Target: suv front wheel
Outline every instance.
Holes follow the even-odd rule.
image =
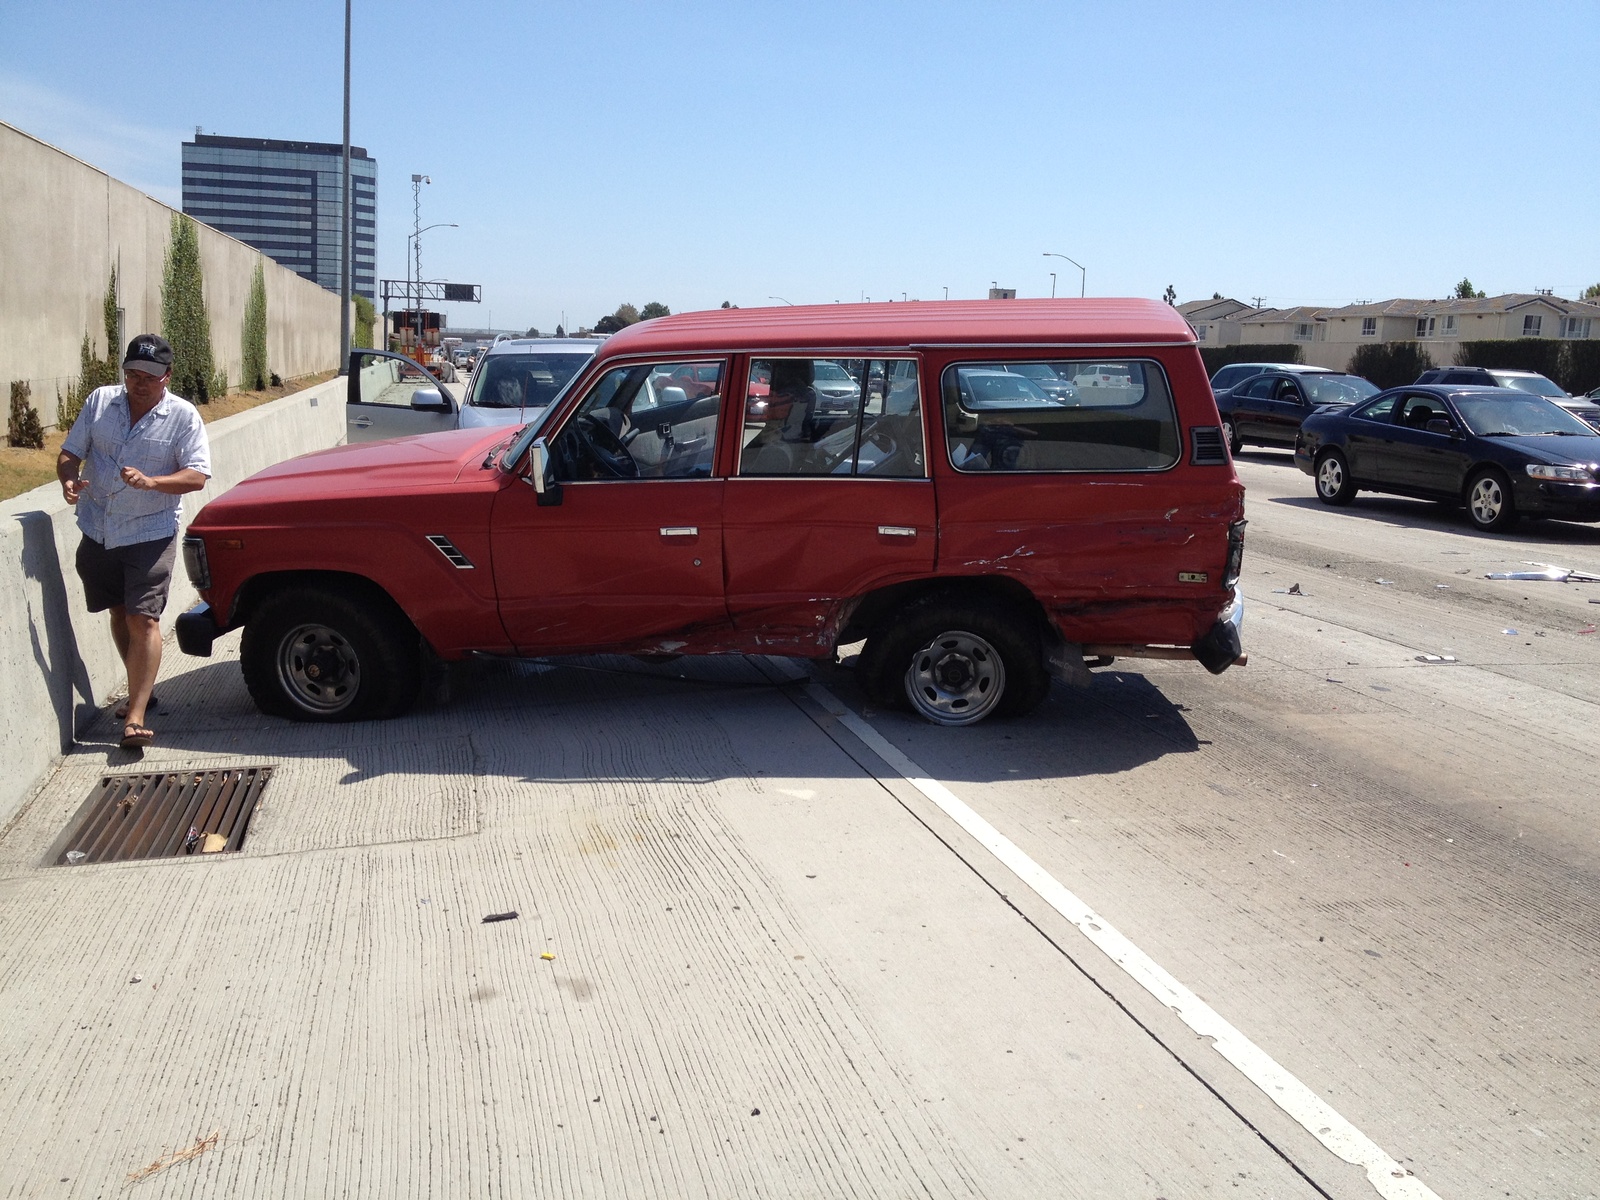
[[[385,600],[376,601],[332,587],[304,586],[284,589],[263,602],[247,623],[241,641],[241,665],[248,691],[261,712],[303,722],[339,722],[392,717],[406,711],[417,698],[421,682],[421,657],[416,632]]]
[[[873,701],[885,707],[908,707],[931,723],[949,726],[972,725],[991,715],[1009,716],[1029,713],[1047,697],[1050,684],[1038,635],[1025,615],[1008,606],[968,604],[943,597],[932,597],[903,609],[869,640],[857,668],[864,689]]]

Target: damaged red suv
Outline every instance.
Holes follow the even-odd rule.
[[[180,647],[207,656],[217,635],[240,628],[243,680],[263,712],[326,721],[395,716],[416,701],[427,661],[490,655],[755,653],[819,658],[864,639],[856,671],[870,697],[951,726],[1032,710],[1057,676],[1078,684],[1115,657],[1193,658],[1217,674],[1240,659],[1242,497],[1192,330],[1169,305],[1137,299],[798,306],[682,314],[636,324],[613,336],[553,402],[521,430],[466,430],[334,448],[267,468],[206,505],[185,538],[186,565],[205,602],[179,619]],[[399,356],[364,349],[351,355],[350,400],[368,402],[400,376]]]

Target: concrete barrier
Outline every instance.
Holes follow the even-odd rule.
[[[88,613],[74,565],[79,536],[74,509],[63,500],[58,484],[48,484],[0,504],[0,763],[0,828],[12,818],[44,779],[55,761],[97,717],[108,699],[126,680],[104,614]],[[207,500],[274,462],[338,444],[344,437],[346,379],[339,378],[208,425],[214,475],[206,489],[183,498],[185,526]],[[197,598],[179,564],[163,624],[166,629]]]

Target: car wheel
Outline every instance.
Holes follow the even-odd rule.
[[[1222,417],[1222,431],[1229,449],[1230,455],[1237,456],[1243,448],[1243,442],[1238,438],[1232,417]]]
[[[1322,502],[1331,506],[1344,506],[1350,504],[1356,496],[1357,490],[1344,457],[1339,451],[1327,451],[1317,460],[1315,474],[1316,494]]]
[[[1468,516],[1474,526],[1482,531],[1499,531],[1514,525],[1517,519],[1509,481],[1503,473],[1493,468],[1487,468],[1474,475],[1467,485],[1466,495]]]
[[[334,722],[387,718],[404,712],[414,703],[421,686],[421,659],[417,634],[397,611],[333,588],[298,587],[280,591],[264,602],[248,620],[241,642],[241,666],[249,693],[261,712],[306,722]]]
[[[991,715],[1011,716],[1029,713],[1048,696],[1050,680],[1044,664],[1040,640],[1028,617],[1008,605],[982,605],[959,602],[948,597],[932,597],[910,605],[870,638],[856,668],[867,696],[885,707],[907,707],[931,723],[950,726],[972,725]]]

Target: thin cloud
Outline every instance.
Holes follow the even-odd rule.
[[[181,144],[189,131],[172,130],[131,123],[116,113],[87,104],[71,95],[16,77],[0,77],[0,119],[106,172],[113,177],[174,207],[181,207]]]

